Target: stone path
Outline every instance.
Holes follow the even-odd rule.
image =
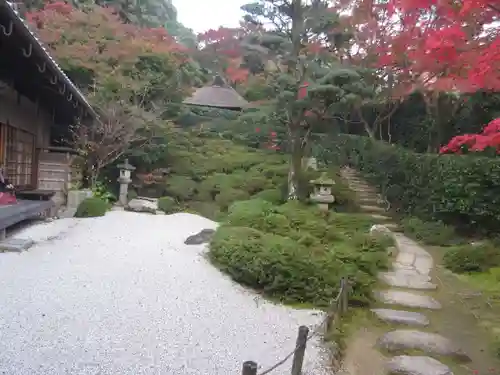
[[[356,171],[349,168],[344,168],[341,175],[355,193],[363,211],[369,213],[376,219],[383,219],[387,221],[386,227],[391,229],[397,252],[391,271],[380,273],[379,278],[381,282],[388,285],[387,289],[375,291],[378,302],[385,307],[372,309],[373,314],[379,319],[396,327],[383,335],[377,340],[376,347],[394,356],[386,362],[386,371],[390,374],[417,375],[453,375],[451,369],[434,357],[448,357],[458,362],[467,362],[471,360],[456,343],[438,334],[417,330],[427,326],[431,323],[425,311],[441,309],[441,303],[426,293],[436,289],[437,285],[432,282],[431,273],[434,265],[431,255],[418,244],[400,233],[395,233],[399,228],[385,212],[386,202],[378,195],[376,191],[361,178]],[[415,350],[425,355],[401,355]]]

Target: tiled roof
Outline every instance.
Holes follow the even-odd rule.
[[[17,5],[15,3],[9,2],[5,0],[0,0],[0,5],[2,2],[9,5],[9,9],[14,13],[14,19],[21,21],[18,22],[20,26],[25,28],[31,35],[34,40],[41,48],[45,55],[47,62],[52,65],[53,68],[60,77],[58,78],[62,78],[65,84],[68,85],[73,95],[75,95],[80,102],[84,105],[89,113],[95,118],[99,117],[92,107],[83,94],[73,83],[70,79],[63,71],[62,69],[52,57],[43,44],[36,35],[30,28],[26,22],[20,15],[17,9]]]

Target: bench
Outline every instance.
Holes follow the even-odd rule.
[[[54,202],[50,200],[30,200],[18,199],[17,204],[7,205],[0,205],[0,240],[5,238],[5,229],[22,221],[32,219],[49,215],[54,206]]]

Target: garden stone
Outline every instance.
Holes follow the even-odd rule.
[[[376,298],[381,302],[392,305],[397,305],[404,306],[412,308],[421,308],[437,310],[441,309],[441,305],[438,301],[431,297],[426,295],[403,291],[390,289],[392,290],[380,291],[375,293]]]
[[[453,375],[453,374],[450,368],[437,360],[433,358],[425,356],[409,356],[403,355],[391,358],[386,364],[387,372],[394,375]]]
[[[373,309],[371,310],[379,319],[388,323],[402,324],[418,326],[427,326],[429,323],[429,319],[424,315],[420,313],[416,312],[412,312],[399,310],[387,309],[379,308],[381,309]]]
[[[384,225],[378,224],[374,224],[370,229],[370,234],[373,235],[377,235],[392,236],[392,231]]]
[[[461,361],[467,362],[471,360],[461,349],[450,340],[438,334],[406,329],[402,329],[386,333],[377,342],[377,346],[391,352],[396,352],[410,350],[420,350],[428,354],[434,355],[449,356]]]
[[[8,238],[6,239],[1,241],[0,244],[0,252],[21,252],[29,249],[34,243],[34,241],[30,239]]]
[[[396,287],[412,289],[425,290],[435,290],[437,287],[437,285],[429,281],[429,276],[416,274],[407,273],[403,272],[387,272],[379,273],[379,279],[384,282],[391,286]]]
[[[157,203],[149,200],[134,198],[136,199],[132,199],[127,205],[125,210],[135,212],[142,213],[150,213],[155,214],[157,209],[158,209],[157,204]]]
[[[210,242],[210,241],[213,236],[215,232],[215,230],[211,229],[204,229],[199,232],[199,233],[189,236],[184,242],[184,244],[189,245],[197,245]]]

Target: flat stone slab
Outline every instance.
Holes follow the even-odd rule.
[[[429,325],[429,319],[423,314],[416,312],[403,311],[401,310],[385,309],[379,308],[381,309],[370,309],[380,320],[390,323],[411,325],[418,326],[425,326]]]
[[[466,362],[470,361],[470,358],[456,345],[450,340],[438,334],[406,329],[402,329],[386,333],[377,341],[377,346],[391,352],[396,352],[406,350],[420,350],[428,354],[434,355],[447,356]]]
[[[438,301],[431,297],[426,295],[403,291],[390,289],[390,290],[375,292],[375,297],[381,302],[387,304],[404,306],[412,308],[421,308],[437,310],[441,309],[441,305]]]
[[[211,238],[212,238],[214,233],[215,233],[215,230],[211,229],[204,229],[199,232],[199,233],[189,236],[184,242],[184,244],[189,245],[199,245],[201,244],[210,242]]]
[[[401,356],[397,356],[392,358],[386,363],[386,367],[388,374],[399,375],[453,375],[453,374],[450,368],[437,360],[433,358],[425,356],[408,356],[405,355]]]
[[[395,272],[387,272],[379,273],[378,277],[382,281],[393,287],[397,287],[420,290],[433,290],[437,289],[437,285],[429,281],[429,276],[423,275],[415,274],[411,272],[399,271]]]
[[[0,244],[0,252],[20,252],[28,250],[34,243],[34,241],[30,239],[7,238],[7,239],[1,241]]]

